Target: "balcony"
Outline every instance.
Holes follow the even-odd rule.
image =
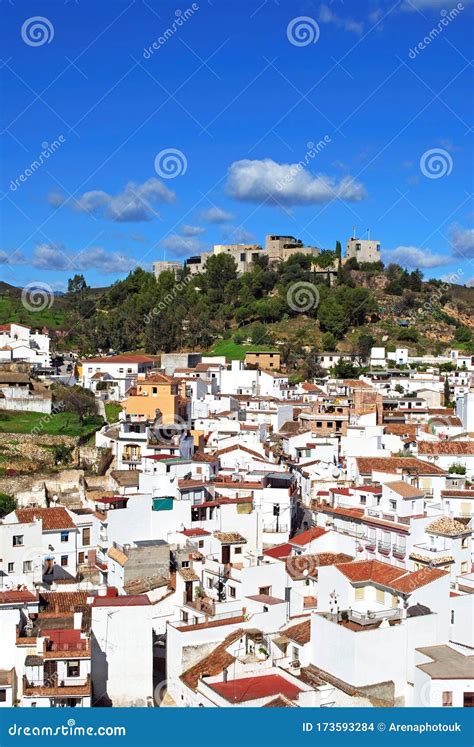
[[[455,561],[448,548],[438,548],[427,543],[421,543],[414,546],[410,555],[410,558],[416,561],[423,563],[435,565],[444,565]]]
[[[405,558],[406,554],[406,546],[394,545],[392,549],[392,555],[396,558],[401,560]]]
[[[365,546],[367,551],[371,552],[375,552],[377,545],[375,537],[374,539],[368,539],[368,540]]]
[[[67,659],[90,658],[91,654],[91,647],[89,638],[71,643],[65,642],[54,642],[45,640],[43,650],[43,658],[56,660],[59,659]]]
[[[64,681],[58,681],[57,677],[53,677],[39,680],[29,680],[24,674],[23,679],[23,696],[30,696],[59,697],[90,697],[91,693],[91,689],[90,674],[85,678],[78,678],[78,684],[64,684]]]
[[[202,613],[202,614],[214,617],[216,613],[215,601],[207,597],[199,597],[194,600],[188,600],[186,592],[183,592],[183,605],[197,611]]]
[[[379,541],[378,544],[378,552],[383,555],[385,556],[389,556],[390,554],[391,549],[391,545],[389,542],[385,542]]]
[[[287,524],[282,524],[277,528],[275,524],[274,526],[273,524],[271,525],[264,525],[263,528],[263,532],[268,533],[286,533],[290,530],[289,529]]]
[[[133,465],[141,463],[141,456],[137,455],[125,454],[122,457],[122,462],[125,464]]]

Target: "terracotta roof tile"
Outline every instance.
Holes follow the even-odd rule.
[[[307,619],[287,629],[282,631],[283,635],[301,645],[307,644],[310,640],[310,630],[311,626],[310,619]]]
[[[237,629],[231,633],[207,656],[202,659],[181,675],[182,680],[191,690],[196,690],[199,679],[205,676],[214,676],[218,675],[231,665],[235,661],[235,657],[228,653],[226,649],[242,636],[244,633],[243,629]]]
[[[64,507],[52,507],[50,508],[36,508],[16,509],[15,512],[17,518],[20,523],[30,523],[37,519],[41,519],[42,523],[43,531],[66,530],[75,530],[76,526]]]

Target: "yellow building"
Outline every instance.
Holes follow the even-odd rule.
[[[139,416],[151,421],[161,414],[161,423],[167,424],[188,422],[188,412],[189,400],[186,396],[185,383],[159,373],[155,373],[148,376],[137,377],[136,385],[131,391],[130,396],[125,400],[124,407],[127,416]]]

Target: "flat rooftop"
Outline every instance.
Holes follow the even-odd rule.
[[[433,679],[474,679],[474,655],[466,656],[447,645],[435,646],[419,648],[416,650],[427,657],[431,658],[432,662],[418,665],[418,668],[426,673]]]

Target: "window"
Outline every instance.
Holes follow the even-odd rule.
[[[68,565],[68,556],[66,555],[62,555],[60,560],[61,566],[62,567],[67,567]]]
[[[363,600],[365,597],[365,587],[355,588],[355,600],[358,601]]]
[[[377,589],[376,590],[376,601],[381,604],[384,604],[385,600],[385,593],[383,590]]]
[[[61,531],[61,543],[68,542],[69,538],[69,532],[67,531]]]
[[[91,544],[90,540],[91,536],[91,532],[90,528],[83,528],[82,533],[82,543],[85,547]]]
[[[328,421],[326,425],[327,425],[328,428],[332,428],[333,427],[333,423],[332,421]]]
[[[266,586],[264,587],[260,587],[259,590],[259,595],[264,595],[269,596],[271,592],[271,588],[270,586]]]
[[[469,568],[468,566],[468,562],[466,561],[461,563],[461,574],[468,573]]]
[[[236,588],[231,586],[228,587],[229,597],[235,599],[236,597]]]
[[[397,504],[396,500],[389,500],[389,505],[391,510],[395,511],[397,506]]]
[[[67,662],[67,677],[79,677],[80,671],[79,661],[77,660],[70,660],[68,661]]]
[[[132,368],[127,368],[127,373],[132,373]]]
[[[24,561],[23,564],[23,573],[27,573],[32,571],[32,561]]]
[[[189,568],[190,566],[190,562],[188,561],[182,561],[181,567],[184,568]]]
[[[6,702],[6,689],[0,689],[0,702]]]
[[[187,623],[189,619],[189,617],[188,613],[182,610],[181,612],[182,616],[182,621],[185,623]]]
[[[201,539],[198,543],[198,548],[202,549],[204,546],[204,541],[202,540]]]
[[[15,535],[14,534],[12,542],[14,548],[15,547],[23,546],[24,538],[24,536],[22,535]]]
[[[14,571],[14,564],[13,562],[9,562],[8,565],[8,573],[13,573]]]
[[[451,624],[454,624],[455,620],[455,611],[453,610],[451,610]]]
[[[468,536],[466,536],[462,538],[461,543],[461,548],[464,549],[468,548]]]
[[[442,706],[445,707],[452,707],[453,705],[453,695],[452,691],[443,691],[442,696]]]
[[[241,554],[242,552],[242,547],[236,547],[234,550],[234,554]]]
[[[83,564],[85,561],[85,553],[83,552],[79,552],[78,555],[78,562],[79,564]]]
[[[209,577],[207,579],[207,587],[209,588],[213,588],[213,579]]]

